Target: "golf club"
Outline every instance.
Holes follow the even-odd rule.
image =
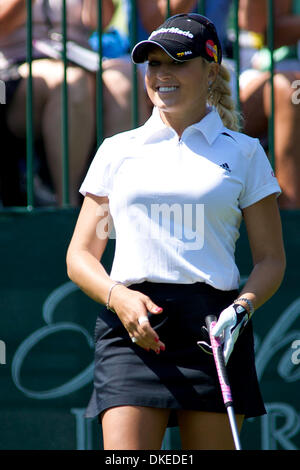
[[[235,416],[232,397],[223,354],[222,345],[219,339],[211,334],[211,330],[215,325],[217,321],[217,317],[213,315],[209,315],[205,317],[205,321],[211,344],[211,348],[213,355],[217,371],[219,381],[222,393],[224,403],[228,416],[234,442],[235,448],[237,450],[242,450],[237,426]],[[204,343],[200,341],[197,344],[201,347],[201,343]]]

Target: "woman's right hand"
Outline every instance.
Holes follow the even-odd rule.
[[[162,313],[163,309],[155,304],[148,296],[140,292],[128,289],[125,285],[119,284],[112,290],[109,303],[111,308],[115,311],[131,338],[134,337],[137,341],[134,343],[147,350],[151,349],[158,354],[165,349],[165,344],[161,342],[157,334],[151,326],[149,321],[145,321],[140,324],[139,322],[139,318],[148,316],[148,311],[152,314],[158,314]]]

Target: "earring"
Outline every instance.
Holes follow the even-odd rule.
[[[214,82],[211,81],[209,82],[208,83],[208,96],[210,96],[212,91],[212,83]]]

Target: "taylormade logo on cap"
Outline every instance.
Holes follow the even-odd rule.
[[[159,34],[170,33],[177,34],[181,35],[186,36],[192,39],[195,36],[189,31],[184,31],[178,28],[172,27],[170,28],[162,28],[155,31],[150,35],[149,39]]]
[[[147,60],[149,51],[154,45],[159,47],[172,58],[179,61],[184,61],[201,56],[209,62],[221,63],[222,57],[222,51],[220,42],[214,25],[209,19],[201,15],[194,13],[182,14],[175,15],[169,18],[161,25],[156,30],[152,32],[147,40],[140,41],[133,49],[131,56],[134,63],[141,63]]]

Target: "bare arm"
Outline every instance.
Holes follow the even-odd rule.
[[[292,7],[292,0],[274,0],[274,44],[275,48],[285,45],[295,44],[300,38],[300,15],[294,15],[291,13]],[[267,30],[268,15],[267,12],[267,0],[240,0],[239,15],[239,23],[241,28],[250,31],[260,33],[266,36]]]
[[[300,38],[300,15],[296,15],[292,14],[292,0],[275,0],[274,5],[275,15],[275,47],[279,47],[283,45],[292,45],[296,43]]]
[[[27,15],[26,10],[26,0],[0,0],[0,36],[5,36],[11,33],[17,28],[25,23]]]
[[[150,33],[161,24],[163,23],[166,17],[167,9],[167,0],[139,0],[137,2],[142,22],[146,30]],[[188,12],[198,3],[194,0],[170,0],[171,15]]]
[[[89,29],[93,30],[97,29],[98,25],[98,0],[83,0],[82,19],[85,26]],[[102,28],[105,29],[110,22],[113,16],[115,10],[115,6],[112,0],[102,0],[101,5],[102,3]]]
[[[267,2],[264,0],[239,0],[239,24],[240,28],[249,31],[265,34],[266,30],[267,20]]]
[[[75,229],[67,254],[67,265],[69,277],[89,296],[97,302],[104,303],[107,297],[109,289],[113,282],[110,279],[103,266],[99,262],[105,250],[108,238],[104,236],[101,238],[96,236],[97,223],[101,223],[102,217],[96,215],[99,207],[108,203],[107,198],[99,198],[99,202],[93,197],[86,197],[83,204]],[[107,212],[103,216],[107,216]],[[107,224],[105,228],[107,231]]]
[[[252,301],[256,309],[265,303],[278,289],[282,281],[284,275],[286,263],[280,217],[275,195],[271,195],[256,203],[244,209],[243,213],[248,235],[254,266],[247,282],[238,296],[246,297]]]
[[[87,195],[84,200],[67,254],[67,268],[69,278],[75,283],[90,297],[97,302],[105,304],[111,287],[115,283],[109,276],[104,267],[100,262],[108,241],[107,222],[109,215],[107,198]],[[131,290],[124,286],[117,286],[111,291],[110,305],[116,313],[111,312],[111,316],[117,314],[128,332],[139,339],[137,344],[146,349],[156,350],[161,346],[165,346],[158,339],[156,332],[151,328],[150,323],[139,324],[137,319],[141,316],[147,316],[147,312],[157,313],[158,306],[153,303],[150,298],[139,292]]]

